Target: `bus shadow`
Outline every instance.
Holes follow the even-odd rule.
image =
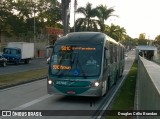
[[[68,103],[72,104],[70,103],[75,104],[85,104],[90,106],[91,107],[95,105],[97,103],[103,98],[101,97],[91,97],[77,96],[64,96],[59,98],[58,98],[57,102],[62,103]]]

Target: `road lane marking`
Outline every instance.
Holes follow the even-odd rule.
[[[128,69],[125,69],[123,73],[124,75],[123,79],[120,81],[119,85],[118,85],[113,93],[105,105],[102,109],[102,112],[98,115],[100,116],[98,116],[94,119],[101,119],[103,114],[105,111],[109,106],[116,94],[121,87],[125,80],[128,75],[129,72],[131,68],[134,61],[133,59],[133,62],[129,65],[130,66],[126,68]]]
[[[50,94],[46,95],[45,95],[39,98],[24,104],[19,106],[20,107],[17,107],[10,110],[21,110],[28,107],[33,105],[48,98],[52,96],[53,95],[48,95]]]
[[[46,99],[52,96],[53,95],[48,95],[50,94],[46,95],[45,95],[41,97],[29,102],[19,106],[11,109],[12,110],[21,110],[28,107],[33,105]],[[1,115],[0,119],[6,118],[7,117],[2,117]]]

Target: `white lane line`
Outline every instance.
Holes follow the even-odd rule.
[[[29,102],[19,106],[19,107],[12,108],[11,110],[21,110],[28,107],[33,105],[48,98],[52,96],[53,95],[48,95],[50,94],[46,95],[45,95],[41,97]],[[7,118],[5,117],[0,117],[0,119]]]
[[[24,104],[18,107],[11,109],[12,110],[21,110],[35,104],[48,98],[52,96],[53,95],[45,95],[39,98]]]
[[[129,69],[123,71],[125,72],[123,72],[125,75],[123,78],[123,79],[119,84],[113,93],[105,106],[105,108],[104,106],[102,110],[103,110],[101,113],[96,119],[101,119],[104,112],[108,107],[115,96],[117,92],[120,88],[128,75],[129,72],[132,66],[133,62],[132,62],[130,66],[129,64]],[[125,74],[125,73],[126,73],[127,74]]]
[[[101,119],[104,112],[108,107],[115,96],[117,92],[122,85],[122,83],[123,83],[125,78],[126,78],[127,75],[126,74],[123,78],[123,79],[119,84],[116,89],[113,93],[111,97],[108,101],[104,108],[102,109],[103,111],[101,113],[96,119]]]

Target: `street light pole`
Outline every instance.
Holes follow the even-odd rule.
[[[34,45],[34,54],[36,54],[36,44],[35,46],[36,38],[36,21],[35,17],[36,7],[37,0],[35,0],[34,3],[33,2],[32,0],[33,5],[34,4],[33,8],[34,6],[33,10],[34,14],[33,12],[33,32],[34,34],[33,33],[34,37],[33,41]],[[36,57],[36,55],[33,56]]]
[[[36,9],[35,11],[36,5],[36,0],[35,0],[34,13],[34,27],[33,25],[34,29],[33,28],[34,32],[34,44],[36,40],[36,24],[35,17],[35,13]]]
[[[36,28],[35,15],[35,7],[34,10],[34,44],[36,39],[35,33],[36,35]]]
[[[70,0],[61,0],[62,8],[62,18],[64,30],[64,34],[65,36],[68,32],[69,18],[69,14],[70,10],[69,12],[69,6]]]
[[[75,28],[75,13],[77,9],[77,0],[75,0],[74,3],[74,33],[76,31]]]

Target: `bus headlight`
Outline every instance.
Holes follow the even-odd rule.
[[[50,84],[52,84],[52,80],[48,80],[48,84],[52,85]]]
[[[93,82],[92,82],[90,86],[93,87],[97,87],[101,84],[97,81]]]
[[[95,82],[94,85],[96,87],[100,86],[99,85],[99,82]]]

